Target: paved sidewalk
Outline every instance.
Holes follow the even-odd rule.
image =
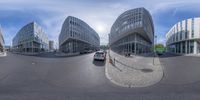
[[[0,57],[4,57],[8,55],[7,54],[6,52],[0,52]]]
[[[149,86],[155,84],[161,80],[163,76],[163,71],[158,57],[154,57],[153,54],[140,55],[140,56],[131,55],[130,57],[126,57],[122,55],[120,55],[112,51],[110,51],[110,56],[108,60],[107,59],[106,74],[107,78],[111,80],[111,82],[124,87],[144,87]]]
[[[66,53],[60,52],[56,52],[55,56],[61,57],[65,57],[78,55],[81,53]]]

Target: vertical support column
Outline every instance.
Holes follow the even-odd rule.
[[[187,54],[187,41],[185,41],[185,54]]]
[[[26,43],[24,43],[24,51],[26,54]]]
[[[132,53],[132,48],[133,50],[132,45],[132,40],[130,44],[131,48],[131,55]]]
[[[188,41],[188,45],[189,53],[190,55],[190,41]]]
[[[180,50],[181,48],[180,53],[182,54],[183,53],[182,50],[183,44],[184,43],[180,42]]]
[[[137,45],[136,47],[137,43],[136,44],[137,40],[136,35],[137,37],[136,32],[134,36],[135,36],[134,39],[135,37],[134,42],[134,48],[135,54],[137,54],[137,50],[136,52],[137,49]]]
[[[197,55],[197,41],[194,41],[194,51],[193,49],[195,55],[196,53]]]
[[[33,42],[31,42],[32,44],[32,54],[33,52]]]
[[[175,53],[177,53],[177,43],[175,43]]]

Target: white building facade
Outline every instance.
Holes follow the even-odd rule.
[[[135,9],[129,10],[121,14],[114,23],[111,28],[111,30],[109,36],[109,43],[111,50],[112,50],[119,53],[131,53],[136,54],[149,53],[153,51],[152,49],[154,41],[154,28],[152,18],[149,12],[144,8],[137,8]]]
[[[166,35],[167,43],[166,41],[167,51],[170,52],[180,54],[200,54],[200,18],[191,18],[179,22],[174,25],[169,31]]]
[[[86,50],[98,50],[100,46],[100,39],[98,34],[87,24],[83,21],[75,17],[69,16],[68,16],[64,22],[62,27],[61,32],[59,36],[59,49],[61,52],[68,53],[80,53]]]
[[[14,52],[29,53],[37,53],[47,51],[49,47],[49,42],[47,34],[46,35],[44,31],[36,22],[32,22],[26,25],[22,28],[20,30],[13,39],[12,44],[12,48]]]

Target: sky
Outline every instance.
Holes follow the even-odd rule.
[[[5,41],[5,45],[11,45],[13,38],[20,29],[27,24],[33,21],[37,22],[44,30],[48,35],[49,39],[55,41],[56,45],[58,45],[58,37],[60,33],[64,20],[69,16],[73,16],[78,18],[84,21],[90,26],[98,33],[100,37],[100,41],[101,45],[106,45],[108,42],[108,34],[110,31],[112,25],[115,21],[119,15],[128,10],[140,7],[146,8],[151,14],[153,19],[155,34],[157,37],[156,41],[159,43],[165,44],[166,38],[165,40],[165,35],[170,29],[173,25],[182,20],[194,17],[200,17],[200,0],[0,0],[0,24],[3,30],[3,34]]]

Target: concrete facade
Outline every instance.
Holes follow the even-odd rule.
[[[167,51],[170,52],[180,54],[200,54],[200,18],[191,18],[179,22],[174,25],[169,31],[166,35],[167,43],[166,41]]]
[[[80,53],[86,50],[98,50],[100,45],[100,39],[98,34],[87,24],[83,21],[77,18],[70,16],[68,17],[67,17],[63,24],[61,32],[59,36],[59,49],[61,52],[68,53]]]
[[[12,48],[14,52],[27,53],[38,53],[40,52],[47,51],[49,47],[48,43],[49,43],[48,37],[40,26],[35,22],[32,22],[26,25],[22,28],[20,30],[13,39],[12,44]]]
[[[112,26],[109,36],[109,44],[112,50],[119,53],[128,53],[139,54],[152,52],[152,48],[154,41],[154,28],[152,18],[149,12],[144,8],[138,8],[130,10],[129,10],[121,14],[117,19]]]

